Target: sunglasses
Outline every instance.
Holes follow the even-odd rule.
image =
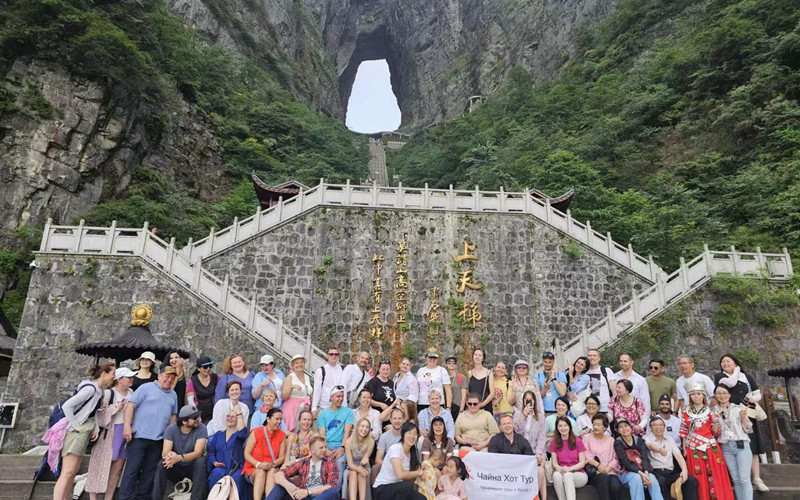
[[[656,370],[660,368],[659,366],[650,366],[649,369],[652,370]]]
[[[204,365],[197,368],[204,369],[210,369],[214,366],[212,365]]]
[[[388,359],[384,359],[380,361],[380,364],[391,364],[391,361]]]
[[[542,358],[548,358],[552,359],[554,358],[554,354],[550,352],[546,352],[542,354]]]
[[[344,391],[344,386],[340,385],[338,385],[333,388],[333,391]]]
[[[328,352],[327,355],[329,356],[336,357],[340,356],[340,354],[339,352],[331,353],[333,352]]]
[[[472,406],[477,406],[480,404],[476,402],[469,403],[471,402],[469,402],[468,401],[467,406],[474,407]]]

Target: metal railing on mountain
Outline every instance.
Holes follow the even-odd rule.
[[[193,294],[216,309],[280,357],[289,360],[294,354],[303,353],[306,357],[308,369],[311,373],[326,362],[324,353],[312,345],[310,333],[304,336],[284,325],[281,317],[276,317],[257,306],[257,294],[248,298],[230,287],[227,275],[221,280],[202,267],[202,259],[191,262],[175,249],[174,237],[168,243],[149,231],[147,222],[142,228],[118,228],[115,221],[110,227],[85,227],[83,219],[78,226],[54,226],[48,219],[39,250],[40,253],[135,256],[143,259],[187,289]]]
[[[556,340],[554,349],[558,367],[565,368],[580,356],[585,356],[588,349],[599,349],[612,345],[621,338],[634,332],[643,325],[657,317],[708,282],[714,276],[720,274],[736,274],[763,277],[773,281],[789,281],[793,272],[791,259],[786,248],[780,253],[762,253],[759,247],[754,253],[739,252],[733,246],[729,252],[721,251],[711,251],[704,245],[704,252],[687,263],[682,257],[678,269],[664,279],[660,275],[654,285],[640,292],[633,291],[632,300],[612,311],[609,306],[606,317],[588,328],[583,323],[580,334],[562,345]],[[537,362],[536,369],[541,369],[541,363]]]
[[[319,206],[338,206],[376,208],[467,212],[531,214],[539,220],[564,233],[651,282],[655,282],[658,275],[664,272],[653,262],[652,257],[646,258],[634,252],[631,245],[624,246],[614,241],[609,232],[604,235],[594,230],[588,221],[584,224],[572,218],[569,210],[565,213],[553,208],[547,200],[541,200],[530,195],[528,188],[523,192],[492,191],[468,190],[440,189],[418,188],[398,187],[368,186],[345,184],[326,184],[322,179],[320,184],[286,201],[280,199],[277,205],[257,212],[244,220],[235,219],[233,225],[218,231],[212,230],[208,236],[195,242],[190,241],[180,252],[191,261],[207,258],[313,209]]]

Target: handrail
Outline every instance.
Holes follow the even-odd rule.
[[[276,318],[257,305],[257,296],[247,297],[230,287],[228,275],[221,280],[202,267],[202,258],[193,263],[175,249],[175,238],[167,242],[150,231],[146,222],[142,228],[118,228],[115,220],[109,228],[85,226],[83,219],[78,226],[57,226],[49,219],[46,223],[39,253],[53,252],[75,254],[136,256],[144,259],[217,309],[244,329],[257,340],[264,343],[279,356],[289,359],[295,354],[304,353],[311,373],[326,362],[324,352],[312,345],[310,333],[304,337],[284,324],[281,317]]]
[[[739,252],[732,246],[730,251],[710,251],[705,244],[703,253],[688,262],[681,258],[679,268],[664,279],[660,275],[655,284],[640,292],[633,290],[632,299],[612,311],[609,307],[605,318],[588,328],[582,323],[580,334],[563,344],[557,341],[555,346],[557,365],[561,368],[566,368],[572,360],[584,355],[590,349],[600,349],[614,344],[623,336],[631,334],[643,325],[655,318],[669,308],[701,287],[713,277],[719,274],[731,274],[765,276],[770,280],[779,281],[789,280],[793,273],[791,258],[785,247],[782,253],[763,253],[758,246],[755,252]],[[535,369],[539,369],[541,363],[535,363]]]
[[[522,192],[507,192],[502,188],[498,191],[480,191],[478,186],[473,190],[439,189],[430,189],[427,184],[421,188],[404,187],[401,182],[398,186],[379,186],[375,183],[369,186],[353,185],[348,181],[344,184],[328,184],[322,178],[318,185],[286,201],[280,196],[277,205],[264,209],[260,209],[253,215],[242,220],[235,219],[232,225],[218,231],[211,230],[208,236],[196,241],[191,240],[180,252],[191,261],[211,256],[320,206],[338,206],[407,209],[412,210],[461,211],[489,213],[521,213],[530,214],[653,283],[664,271],[654,263],[651,257],[645,257],[634,252],[630,244],[626,246],[614,241],[609,233],[602,234],[591,228],[590,222],[582,223],[572,218],[570,210],[562,212],[552,207],[548,201],[531,196],[529,188]]]

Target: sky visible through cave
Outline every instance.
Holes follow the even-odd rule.
[[[361,133],[371,133],[396,130],[399,126],[401,121],[401,115],[396,98],[391,88],[389,67],[386,60],[362,61],[357,71],[350,98],[346,118],[346,125],[350,130]]]

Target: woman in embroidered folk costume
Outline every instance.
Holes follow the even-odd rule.
[[[690,403],[683,415],[680,436],[685,439],[686,455],[689,471],[698,481],[698,500],[734,500],[734,494],[722,452],[716,438],[720,433],[720,426],[717,416],[712,413],[707,401],[704,384],[696,382],[690,382],[684,385],[690,399]]]

